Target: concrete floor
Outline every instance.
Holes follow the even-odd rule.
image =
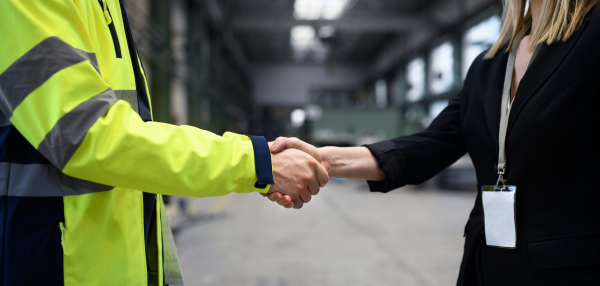
[[[177,222],[176,241],[184,278],[187,286],[302,286],[429,285],[455,285],[462,253],[464,225],[474,202],[476,191],[444,191],[406,188],[383,194],[367,192],[366,183],[357,181],[333,181],[300,210],[284,209],[257,194],[234,194],[220,198],[187,199],[190,216]]]

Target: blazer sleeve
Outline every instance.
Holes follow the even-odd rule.
[[[367,181],[372,192],[387,192],[409,184],[419,184],[429,179],[462,157],[467,152],[460,125],[461,102],[465,92],[464,88],[435,119],[425,131],[408,136],[404,136],[372,144],[366,145],[376,159],[380,168],[386,174],[386,181],[377,182]]]

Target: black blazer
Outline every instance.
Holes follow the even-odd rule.
[[[510,116],[506,143],[507,163],[506,178],[508,184],[517,186],[516,202],[517,248],[513,250],[486,247],[483,234],[483,216],[480,190],[465,229],[466,239],[458,285],[471,285],[466,280],[475,270],[486,285],[600,285],[600,10],[597,5],[587,16],[573,37],[567,41],[543,46],[523,77],[514,100]],[[367,146],[388,178],[385,182],[368,182],[372,191],[386,192],[408,184],[418,184],[432,177],[468,152],[475,166],[479,191],[482,185],[495,185],[497,178],[495,167],[497,163],[501,96],[508,53],[501,52],[492,59],[483,59],[484,52],[473,63],[465,80],[463,89],[424,132],[377,143]],[[468,261],[474,259],[473,251],[479,251],[476,261]]]

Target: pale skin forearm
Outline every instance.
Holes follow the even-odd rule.
[[[371,153],[366,147],[325,147],[320,148],[322,159],[322,163],[328,171],[330,177],[345,178],[361,179],[373,181],[384,181],[386,178],[384,173],[380,169],[376,160]]]

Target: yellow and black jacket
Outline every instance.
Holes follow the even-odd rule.
[[[5,0],[0,2],[0,285],[166,285],[163,273],[178,269],[168,269],[166,256],[169,231],[160,194],[202,197],[224,195],[229,193],[266,192],[273,183],[270,154],[265,138],[226,133],[223,137],[189,126],[175,126],[151,121],[151,108],[145,75],[132,38],[123,4],[118,0],[53,0],[35,1]]]

